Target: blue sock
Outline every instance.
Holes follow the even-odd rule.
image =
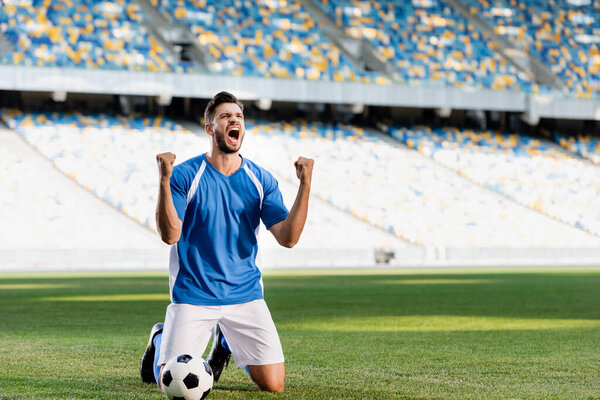
[[[154,364],[154,376],[158,386],[160,387],[159,378],[160,371],[161,367],[162,366],[158,365],[157,366],[159,357],[161,344],[162,335],[162,331],[154,337],[153,342],[155,347]]]
[[[249,376],[251,377],[248,367],[249,366],[245,366],[244,369],[248,375]]]
[[[231,351],[226,340],[224,335],[222,335],[221,338],[221,344],[225,349],[226,350],[230,353],[231,353]]]

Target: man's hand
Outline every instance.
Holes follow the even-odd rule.
[[[297,177],[299,178],[300,182],[306,184],[310,185],[312,176],[312,172],[314,163],[314,160],[300,156],[294,164],[296,171]]]
[[[168,152],[167,152],[156,155],[156,158],[159,170],[160,178],[163,179],[170,179],[173,170],[174,162],[176,158],[175,154]]]

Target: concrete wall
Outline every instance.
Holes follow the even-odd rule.
[[[267,249],[261,252],[261,264],[265,269],[284,268],[320,268],[385,266],[394,267],[462,267],[509,266],[600,265],[600,249],[590,248],[555,249],[547,248],[415,248],[392,249],[393,257],[388,263],[376,263],[374,249]],[[0,250],[0,272],[108,270],[168,270],[169,247],[158,250],[127,250],[121,249],[89,250]]]

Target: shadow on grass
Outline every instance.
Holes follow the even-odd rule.
[[[582,275],[560,275],[548,273],[516,274],[507,273],[491,274],[442,274],[338,276],[305,277],[293,279],[279,278],[265,279],[266,297],[277,320],[284,321],[300,318],[338,317],[349,316],[355,317],[428,315],[437,316],[441,315],[522,318],[595,319],[600,319],[600,290],[600,272]]]

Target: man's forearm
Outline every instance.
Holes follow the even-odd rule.
[[[284,222],[282,232],[280,244],[286,247],[293,247],[299,240],[301,235],[307,218],[309,198],[310,196],[310,183],[301,183],[294,203],[287,218]]]
[[[285,247],[291,248],[298,242],[302,233],[307,217],[311,185],[314,160],[300,156],[294,164],[296,170],[296,174],[300,181],[300,184],[296,198],[292,207],[286,219],[274,225],[269,228],[279,244]]]
[[[159,193],[156,211],[156,218],[157,228],[162,240],[169,245],[176,243],[179,239],[181,234],[182,222],[178,216],[173,202],[168,178],[161,178],[159,188]]]

